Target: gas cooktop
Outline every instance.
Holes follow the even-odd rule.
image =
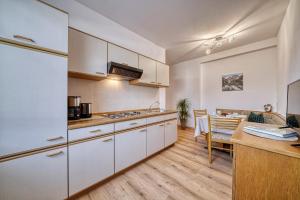
[[[129,117],[134,116],[140,115],[142,113],[137,111],[134,111],[130,112],[123,112],[111,114],[104,114],[102,115],[111,119],[116,119]]]

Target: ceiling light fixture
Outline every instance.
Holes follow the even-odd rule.
[[[207,55],[211,54],[214,49],[222,47],[224,44],[228,43],[232,43],[236,36],[237,35],[233,34],[228,36],[220,35],[216,36],[212,38],[205,40],[204,41],[202,44],[206,49],[206,51],[205,51]]]

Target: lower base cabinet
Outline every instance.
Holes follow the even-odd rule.
[[[161,124],[160,124],[149,126],[147,128],[147,156],[149,156],[163,149],[164,147],[165,128],[165,124],[163,123]]]
[[[177,120],[171,120],[173,121],[169,121],[165,122],[165,147],[169,146],[176,142],[177,140]]]
[[[67,147],[36,154],[0,163],[0,200],[42,200],[60,200],[68,198],[67,177]]]
[[[104,179],[114,174],[114,136],[109,136],[102,138],[76,144],[69,146],[69,190],[70,196],[75,194]]]
[[[136,163],[145,158],[146,158],[146,135],[147,129],[145,128],[141,128],[143,129],[139,129],[115,134],[115,172],[118,172]]]

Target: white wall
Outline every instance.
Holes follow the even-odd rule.
[[[271,103],[276,111],[276,85],[277,49],[272,43],[271,47],[263,49],[259,49],[255,51],[251,48],[242,54],[241,51],[234,51],[238,54],[234,56],[231,53],[229,57],[219,59],[217,60],[213,59],[209,62],[202,63],[202,61],[207,59],[201,58],[183,62],[170,67],[171,86],[167,91],[167,108],[174,109],[179,99],[185,98],[189,98],[192,104],[190,114],[192,115],[192,109],[208,108],[209,113],[214,113],[216,108],[248,109],[257,110],[262,110],[264,104]],[[238,91],[228,92],[222,92],[222,75],[239,72],[244,73],[244,90],[239,92]],[[193,116],[188,121],[188,126],[193,127]]]
[[[184,62],[174,65],[170,67],[170,86],[167,90],[166,95],[167,109],[176,109],[176,105],[178,101],[184,98],[188,98],[191,104],[190,110],[191,118],[190,117],[186,125],[193,128],[194,124],[192,112],[193,109],[200,109],[200,63],[196,60]]]
[[[93,103],[93,112],[98,112],[122,110],[132,109],[147,108],[155,101],[159,100],[161,104],[160,108],[165,108],[165,89],[161,89],[135,86],[129,85],[127,81],[118,82],[109,80],[99,81],[101,82],[69,78],[68,95],[78,95],[82,96],[82,102],[89,102]],[[45,2],[50,4],[69,13],[69,26],[98,37],[126,48],[160,61],[165,63],[165,49],[162,48],[111,20],[81,4],[73,0],[44,0]]]
[[[287,85],[292,82],[300,79],[300,18],[300,0],[291,0],[279,32],[278,37],[278,86],[277,91],[278,97],[278,112],[285,116],[286,113],[287,89]]]
[[[202,64],[203,72],[203,81],[202,79],[203,89],[201,94],[204,98],[202,103],[203,107],[207,108],[209,113],[215,112],[216,108],[220,108],[254,110],[263,110],[263,105],[270,103],[276,112],[276,86],[277,48],[269,48],[266,49],[227,58]],[[244,79],[243,91],[232,91],[222,92],[222,74],[243,73],[243,81]]]

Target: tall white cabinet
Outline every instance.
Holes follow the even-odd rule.
[[[1,96],[0,113],[0,200],[38,200],[42,199],[51,200],[64,199],[68,197],[67,174],[67,150],[66,146],[67,140],[67,67],[68,33],[68,15],[37,0],[0,0],[0,38],[1,42],[0,47],[0,92]]]

